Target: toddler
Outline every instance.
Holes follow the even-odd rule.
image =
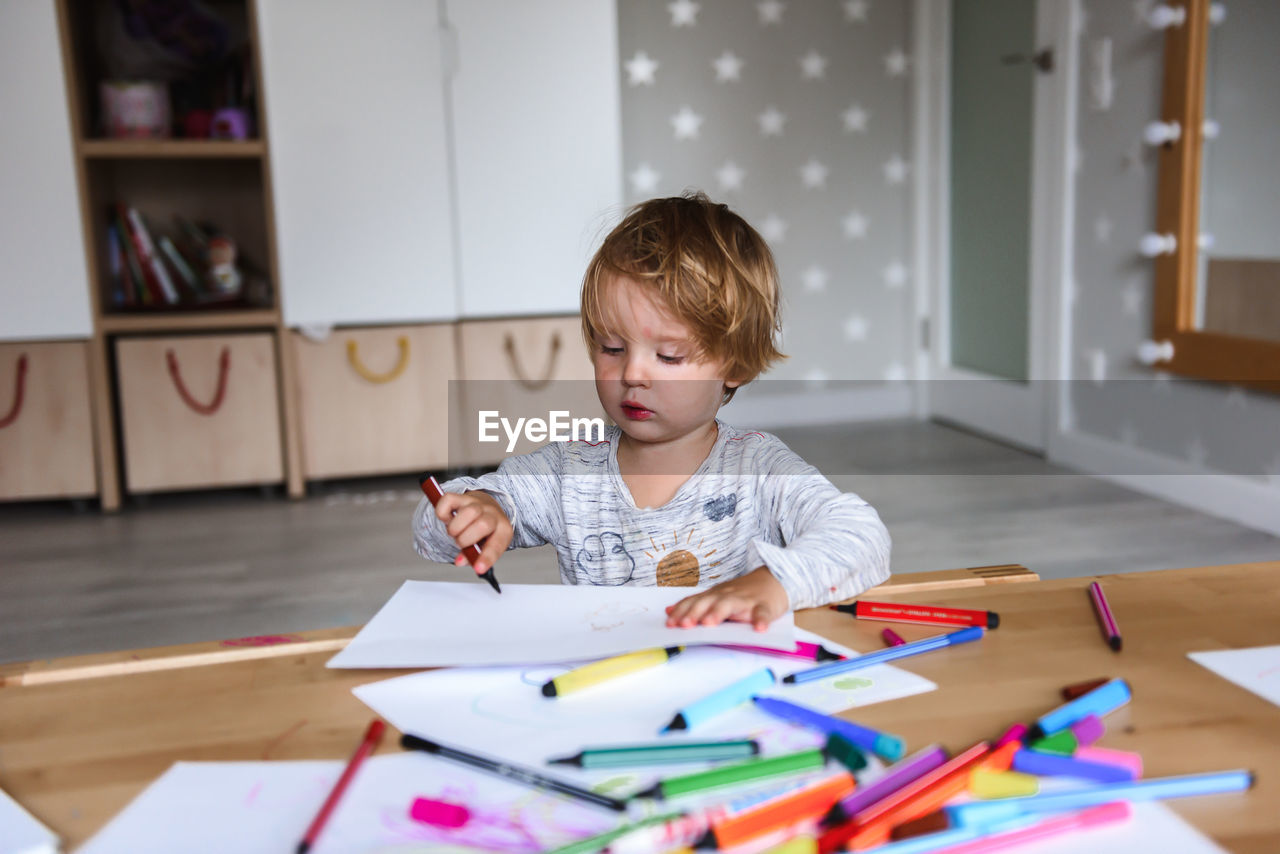
[[[466,564],[459,549],[485,540],[475,571],[486,572],[508,548],[554,544],[564,584],[706,587],[668,608],[667,626],[715,625],[727,620],[750,622],[758,631],[786,612],[849,598],[889,578],[890,537],[874,509],[852,493],[843,493],[771,434],[733,428],[717,418],[720,408],[778,358],[779,298],[776,269],[766,242],[740,216],[700,194],[644,201],[612,230],[588,265],[582,286],[581,317],[601,405],[612,421],[602,441],[552,442],[532,454],[509,457],[493,473],[450,480],[436,508],[424,499],[414,514],[415,548],[426,559]]]

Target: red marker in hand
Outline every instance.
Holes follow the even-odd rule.
[[[420,486],[434,507],[443,496],[443,493],[434,477],[429,474],[420,478]],[[481,543],[473,544],[462,549],[463,553],[472,565],[481,557]],[[492,566],[479,576],[485,579],[498,594],[502,593]]]

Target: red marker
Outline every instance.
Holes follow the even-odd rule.
[[[1105,638],[1113,651],[1120,652],[1122,645],[1122,640],[1115,620],[1101,587],[1098,582],[1092,582],[1089,587],[1089,592],[1094,608]]]
[[[938,625],[977,626],[995,630],[999,625],[999,615],[991,611],[954,608],[926,605],[874,602],[860,600],[852,604],[829,606],[832,610],[850,614],[857,618],[884,621]]]
[[[315,842],[359,767],[368,756],[375,749],[385,730],[385,724],[379,719],[374,719],[368,727],[361,743],[352,755],[346,767],[336,783],[296,849],[297,854],[306,854]]]
[[[428,475],[420,478],[420,486],[434,507],[444,494],[433,476]],[[473,544],[462,549],[463,553],[472,565],[481,557],[481,551],[480,544]],[[501,593],[500,587],[491,565],[485,572],[478,575],[489,583],[497,593]]]

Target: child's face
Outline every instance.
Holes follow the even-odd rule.
[[[716,418],[725,385],[736,387],[739,383],[726,381],[720,359],[695,360],[697,345],[687,326],[669,313],[645,288],[626,278],[616,278],[604,288],[604,307],[611,330],[604,333],[592,352],[597,391],[604,409],[632,442],[663,443],[678,440],[708,426]]]

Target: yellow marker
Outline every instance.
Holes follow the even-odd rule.
[[[816,854],[819,850],[815,837],[808,835],[801,835],[795,837],[767,850],[764,854]]]
[[[969,791],[980,799],[993,799],[1034,795],[1039,792],[1039,781],[1035,775],[1012,771],[994,771],[977,767],[971,774],[969,784]]]
[[[541,689],[543,695],[547,697],[555,697],[579,690],[609,679],[663,663],[683,651],[683,645],[665,648],[649,649],[601,660],[558,676],[544,684]]]

